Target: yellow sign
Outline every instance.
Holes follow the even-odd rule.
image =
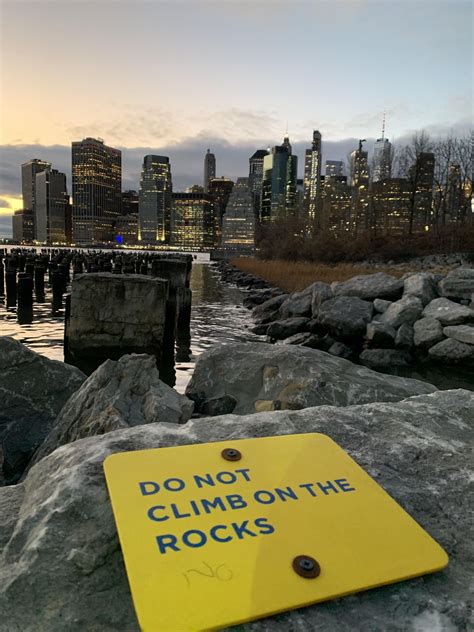
[[[142,630],[148,632],[216,629],[442,569],[449,562],[446,553],[378,484],[329,437],[319,434],[301,434],[137,451],[111,455],[105,461],[104,468],[136,611]]]

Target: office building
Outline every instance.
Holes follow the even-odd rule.
[[[12,238],[15,243],[32,243],[34,239],[34,220],[33,211],[29,209],[22,209],[14,212],[12,219]]]
[[[424,230],[433,223],[432,203],[433,197],[434,171],[435,158],[433,153],[429,152],[420,152],[408,178],[411,184],[414,195],[414,204],[413,223],[412,228],[419,231]]]
[[[251,191],[255,216],[258,223],[261,217],[262,190],[263,180],[263,172],[264,158],[270,153],[266,150],[259,149],[249,159],[249,186]]]
[[[132,215],[136,215],[138,218],[139,206],[139,196],[137,191],[133,190],[129,190],[122,192],[122,207],[121,212],[122,216]]]
[[[325,173],[326,177],[333,177],[344,176],[344,162],[342,161],[329,160],[325,162]]]
[[[352,212],[353,194],[352,187],[347,185],[347,177],[342,175],[335,176],[326,176],[324,180],[322,194],[322,204],[320,228],[325,231],[329,231],[338,234],[349,233],[352,229]]]
[[[172,196],[172,183],[170,162],[168,157],[157,155],[146,155],[144,159],[141,174],[139,196],[139,207],[138,240],[144,245],[149,244],[154,245],[170,243],[170,231]]]
[[[264,173],[262,187],[262,197],[261,222],[264,223],[296,214],[297,208],[296,182],[297,178],[297,157],[291,154],[291,147],[288,136],[286,136],[282,145],[273,147],[270,153],[264,157],[263,166]]]
[[[111,242],[113,238],[113,221],[121,214],[121,151],[105,145],[103,139],[87,138],[86,139],[72,143],[72,157],[73,239],[75,244],[88,245],[98,243]]]
[[[409,234],[410,228],[410,201],[411,195],[409,181],[403,178],[386,178],[372,183],[371,195],[372,207],[372,216],[371,227],[374,235],[376,236]]]
[[[311,222],[315,222],[317,228],[320,223],[318,216],[318,212],[321,206],[321,171],[322,149],[322,139],[321,134],[317,129],[313,133],[312,148],[305,150],[304,181],[304,211],[307,217]]]
[[[352,229],[355,235],[359,234],[369,229],[371,222],[370,216],[369,181],[368,153],[362,149],[364,140],[360,140],[358,149],[351,152],[351,174],[353,198]]]
[[[377,140],[374,146],[373,163],[373,182],[392,177],[391,176],[392,146],[388,139],[382,137]]]
[[[40,159],[32,159],[21,165],[22,192],[23,202],[23,209],[26,211],[31,211],[33,219],[33,231],[35,231],[34,227],[36,211],[36,175],[43,171],[51,168],[51,163]],[[26,212],[27,224],[30,222],[30,215]],[[29,228],[26,228],[26,234],[28,235]],[[33,233],[33,239],[36,237]]]
[[[209,185],[210,181],[216,177],[216,159],[214,154],[208,149],[204,159],[204,192],[208,193],[209,189]]]
[[[120,245],[137,245],[138,221],[138,213],[128,213],[130,214],[122,215],[116,218],[114,227],[115,237],[115,241]]]
[[[227,250],[239,254],[248,254],[253,251],[255,243],[255,223],[254,202],[250,185],[250,178],[246,177],[238,178],[229,199],[226,213],[224,217],[222,231],[222,247]]]
[[[175,247],[185,251],[210,251],[216,246],[216,220],[212,198],[207,193],[185,193],[173,193],[172,200],[171,243]]]
[[[66,175],[57,170],[48,168],[36,174],[35,195],[35,241],[44,244],[50,245],[67,243],[67,226],[69,207],[69,198],[66,185]]]
[[[234,186],[234,182],[230,179],[225,177],[212,178],[209,183],[208,193],[213,201],[216,220],[217,242],[219,243],[222,231],[222,222],[225,214],[228,201]]]

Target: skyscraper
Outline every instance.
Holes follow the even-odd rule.
[[[172,245],[183,250],[192,251],[210,251],[216,246],[216,221],[213,202],[209,194],[201,193],[173,193],[172,216]]]
[[[358,234],[366,230],[370,227],[369,207],[369,177],[368,154],[363,148],[363,144],[366,140],[360,140],[358,149],[351,152],[351,176],[353,188],[353,215],[352,220],[354,233]]]
[[[139,219],[138,240],[146,244],[154,244],[158,243],[167,244],[170,240],[170,231],[172,196],[172,183],[170,162],[168,156],[148,155],[144,159],[141,173],[139,197]]]
[[[252,196],[254,212],[257,222],[260,221],[261,213],[262,192],[263,178],[263,170],[264,158],[268,155],[269,151],[260,149],[255,152],[249,159],[249,185]]]
[[[321,133],[317,130],[313,130],[313,136],[312,147],[305,151],[304,182],[304,211],[309,220],[316,220],[317,225],[319,223],[318,212],[321,206],[321,178],[322,140]]]
[[[49,162],[38,159],[32,159],[21,165],[22,185],[23,208],[26,213],[25,217],[31,213],[33,224],[33,240],[35,237],[36,193],[36,175],[45,170],[51,168],[51,163]],[[28,235],[28,228],[24,234]]]
[[[435,158],[433,152],[420,152],[411,170],[408,178],[414,195],[414,204],[412,216],[412,229],[423,230],[432,223],[432,203],[434,176],[434,170]]]
[[[210,152],[210,149],[208,149],[204,159],[204,192],[208,194],[209,188],[209,184],[210,180],[216,177],[216,159],[214,154]]]
[[[350,232],[352,225],[351,219],[352,207],[352,187],[348,186],[346,176],[341,175],[327,176],[326,174],[322,194],[322,204],[321,221],[320,226],[322,230],[327,230],[339,234]]]
[[[87,138],[72,144],[72,178],[73,214],[73,242],[82,245],[111,241],[113,237],[113,222],[121,213],[121,151],[105,145],[103,139]]]
[[[222,245],[225,249],[239,253],[249,253],[254,249],[255,241],[255,216],[253,206],[253,199],[250,187],[249,178],[238,178],[230,196],[226,212],[223,223],[222,236]]]
[[[342,161],[329,160],[325,162],[325,173],[326,177],[331,177],[344,176],[344,162]]]
[[[291,147],[288,136],[285,136],[284,143],[280,146],[273,147],[270,154],[264,157],[263,167],[264,173],[262,187],[262,202],[261,219],[263,223],[274,220],[280,217],[287,217],[296,213],[297,197],[296,191],[297,171],[297,157],[291,154]]]
[[[66,231],[67,216],[69,208],[69,197],[67,193],[66,180],[66,175],[54,169],[47,169],[36,174],[36,178],[35,193],[36,197],[35,208],[35,240],[41,243],[50,245],[55,244],[63,244],[67,242]]]
[[[216,178],[210,179],[209,184],[208,193],[211,197],[213,201],[216,218],[217,241],[220,241],[222,230],[222,224],[229,198],[234,187],[234,183],[231,179],[224,177]]]
[[[391,176],[391,162],[392,146],[388,139],[382,137],[377,140],[374,146],[373,163],[373,182],[392,177]]]

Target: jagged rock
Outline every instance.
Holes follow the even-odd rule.
[[[460,325],[456,326],[452,326],[446,327],[443,330],[444,335],[459,341],[467,344],[474,345],[474,326],[464,325]]]
[[[296,317],[275,321],[270,324],[267,330],[267,334],[270,338],[279,340],[284,339],[306,330],[308,324],[310,319],[303,317]]]
[[[381,314],[385,312],[391,304],[391,301],[389,301],[382,299],[375,299],[373,302],[374,310],[379,313]]]
[[[354,351],[348,346],[341,342],[335,342],[328,348],[328,353],[337,357],[343,358],[349,360],[353,360],[355,355]]]
[[[474,393],[460,390],[438,392],[393,403],[378,403],[340,408],[326,406],[298,411],[286,411],[238,417],[234,415],[192,420],[185,425],[149,424],[85,439],[59,449],[32,469],[23,484],[0,489],[0,628],[6,632],[20,631],[77,632],[84,630],[138,632],[139,628],[133,607],[103,472],[103,460],[112,453],[261,436],[315,432],[327,434],[349,453],[447,552],[451,561],[444,571],[285,613],[239,626],[243,632],[286,632],[293,629],[317,632],[368,630],[376,632],[466,631],[472,627],[470,581],[472,576],[471,497],[472,460],[468,452],[473,441],[472,416]]]
[[[254,327],[250,329],[251,332],[257,335],[266,335],[268,330],[269,324],[259,324],[254,326]]]
[[[311,305],[313,318],[316,318],[319,312],[319,310],[323,302],[333,297],[334,295],[330,285],[326,283],[320,282],[315,282],[310,286],[312,289],[312,300]]]
[[[396,333],[395,342],[395,347],[398,348],[408,350],[412,349],[413,345],[414,335],[414,326],[406,324],[402,324],[399,328]]]
[[[251,309],[276,296],[282,293],[273,288],[265,288],[263,289],[250,290],[246,295],[243,300],[243,306]]]
[[[285,319],[297,317],[307,317],[311,316],[311,308],[312,294],[310,288],[307,288],[301,292],[296,292],[289,295],[279,308],[279,319]]]
[[[459,267],[449,273],[439,284],[440,294],[445,297],[460,299],[469,299],[474,291],[474,268]]]
[[[393,347],[395,342],[396,330],[392,327],[380,322],[373,321],[367,325],[366,334],[366,338],[370,345],[374,347],[388,348]]]
[[[343,406],[371,401],[393,401],[411,395],[435,391],[435,387],[424,382],[380,374],[324,352],[299,346],[285,345],[270,345],[263,343],[234,343],[229,345],[215,346],[205,352],[198,358],[195,370],[185,394],[194,401],[198,397],[205,399],[230,395],[237,401],[234,413],[245,414],[264,409],[296,409],[325,404]]]
[[[214,416],[232,413],[234,411],[237,401],[232,397],[227,395],[222,397],[200,400],[196,400],[196,406],[199,412],[203,415],[210,416]]]
[[[317,349],[321,347],[322,342],[321,338],[317,335],[310,332],[301,332],[287,338],[283,340],[278,341],[279,344],[299,345],[311,348]]]
[[[320,307],[317,319],[317,323],[327,329],[330,334],[342,339],[349,339],[364,336],[367,324],[371,321],[373,310],[373,304],[352,296],[338,296],[334,298],[326,300]]]
[[[408,295],[397,301],[392,303],[380,318],[381,322],[394,328],[397,329],[403,324],[413,325],[415,321],[419,318],[423,310],[423,306],[421,300],[414,296]]]
[[[78,369],[58,361],[51,360],[32,351],[13,338],[1,336],[0,341],[0,445],[4,452],[3,475],[7,483],[13,483],[18,480],[37,447],[42,443],[49,432],[58,413],[69,398],[81,385],[87,377]]]
[[[391,349],[366,349],[360,354],[359,359],[362,364],[374,369],[392,367],[399,367],[408,366],[412,360],[411,356],[407,351]]]
[[[430,317],[424,317],[414,323],[414,342],[415,346],[427,349],[443,339],[443,333],[441,324],[437,319]]]
[[[404,281],[404,295],[411,295],[419,298],[424,306],[437,297],[436,284],[436,279],[434,275],[430,273],[423,272],[408,276]]]
[[[283,294],[278,296],[271,298],[255,308],[252,312],[252,318],[255,323],[265,324],[277,319],[279,308],[289,295]]]
[[[58,447],[85,437],[103,434],[117,429],[157,422],[184,423],[192,416],[194,403],[161,381],[156,366],[156,359],[152,356],[134,354],[123,356],[117,361],[108,360],[99,367],[67,402],[55,421],[51,431],[35,455],[33,463],[37,462],[52,452]]]
[[[428,352],[429,356],[433,359],[448,364],[469,363],[474,360],[474,346],[457,340],[452,338],[448,338],[440,342],[430,348]]]
[[[474,320],[474,311],[466,306],[460,305],[446,298],[443,297],[432,300],[423,310],[423,316],[436,318],[444,326],[460,324],[470,320]]]
[[[362,275],[356,276],[346,281],[336,283],[332,285],[333,291],[335,296],[354,296],[364,300],[372,301],[378,298],[382,299],[395,300],[401,297],[403,288],[403,281],[385,273],[381,272],[369,275]]]

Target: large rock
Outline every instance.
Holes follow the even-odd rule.
[[[394,367],[401,367],[408,366],[412,360],[411,356],[407,351],[381,348],[382,349],[365,349],[360,355],[359,359],[362,364],[374,369]]]
[[[330,285],[326,283],[322,282],[315,282],[310,286],[312,291],[312,300],[311,304],[312,310],[312,314],[313,318],[316,318],[319,312],[319,310],[323,302],[334,297],[333,292]]]
[[[427,349],[443,339],[443,330],[441,324],[437,319],[430,317],[424,317],[414,323],[414,342],[415,346]]]
[[[37,447],[42,443],[49,432],[57,415],[70,396],[79,388],[86,378],[81,371],[62,362],[51,360],[30,350],[24,345],[10,337],[0,337],[0,448],[3,452],[3,476],[8,484],[18,480]]]
[[[442,296],[452,298],[469,300],[474,290],[474,268],[459,267],[449,273],[439,284],[440,292]]]
[[[397,301],[392,303],[380,317],[380,322],[381,322],[396,329],[404,324],[411,325],[419,318],[423,310],[423,305],[421,301],[418,297],[408,295]]]
[[[307,330],[308,324],[310,320],[309,318],[301,317],[295,317],[293,318],[289,318],[272,322],[269,326],[266,333],[270,338],[278,340],[284,339]]]
[[[362,275],[356,276],[346,281],[333,284],[334,296],[354,296],[364,300],[372,301],[378,298],[392,300],[400,298],[402,294],[403,286],[403,281],[385,273],[381,272],[369,275]]]
[[[349,339],[361,337],[365,334],[367,325],[371,321],[373,310],[373,305],[369,302],[353,296],[339,296],[327,300],[320,306],[317,319],[318,324],[329,331],[330,334],[343,339]]]
[[[474,345],[474,326],[464,325],[459,325],[457,326],[449,326],[444,328],[443,331],[444,335],[464,343]]]
[[[471,590],[473,546],[471,537],[472,467],[469,451],[473,441],[472,416],[474,393],[458,390],[415,397],[396,403],[378,403],[344,408],[320,407],[299,411],[268,413],[238,417],[234,415],[194,420],[183,426],[153,423],[82,440],[59,449],[32,469],[23,484],[0,489],[0,627],[1,631],[96,632],[139,632],[103,473],[102,463],[108,455],[119,452],[252,437],[315,432],[327,434],[340,445],[446,550],[451,561],[444,571],[281,614],[238,627],[244,632],[285,632],[292,630],[319,632],[346,632],[364,630],[378,632],[451,632],[472,629]],[[268,591],[268,584],[260,584],[257,570],[252,591]],[[156,608],[160,606],[160,586],[157,586]]]
[[[460,324],[470,320],[474,320],[474,310],[473,310],[466,306],[460,305],[446,298],[442,297],[433,300],[423,309],[423,316],[435,318],[444,326]]]
[[[37,462],[52,452],[58,447],[85,437],[104,434],[118,429],[158,422],[185,423],[193,413],[194,403],[160,380],[154,357],[146,355],[125,355],[117,361],[108,360],[96,370],[69,400],[61,411],[50,433],[35,455],[33,463]]]
[[[370,345],[374,347],[386,348],[390,348],[394,346],[396,331],[394,328],[379,322],[373,321],[367,325],[366,338]]]
[[[279,312],[279,318],[284,319],[295,317],[306,317],[311,316],[311,311],[312,293],[311,288],[307,288],[301,292],[297,292],[289,295],[281,305]]]
[[[402,324],[397,331],[395,339],[395,347],[402,349],[409,350],[413,347],[414,331],[414,326],[406,324]]]
[[[265,324],[277,319],[278,318],[279,308],[289,295],[283,294],[269,299],[256,307],[252,312],[252,318],[254,322],[261,324]]]
[[[419,298],[424,306],[428,304],[432,300],[438,296],[436,289],[436,279],[434,275],[430,273],[423,272],[408,276],[404,281],[404,295],[410,295]]]
[[[429,356],[433,359],[448,364],[471,363],[474,359],[474,346],[457,340],[452,338],[448,338],[440,342],[430,348],[428,352]]]
[[[375,299],[373,302],[375,312],[380,313],[380,314],[385,312],[391,304],[391,301],[389,301],[382,299]]]
[[[372,401],[395,401],[411,395],[432,392],[436,390],[431,384],[415,380],[380,374],[319,350],[287,345],[270,345],[263,343],[236,343],[228,345],[215,346],[205,352],[198,358],[195,370],[186,391],[187,396],[196,402],[197,412],[208,399],[229,395],[237,401],[234,413],[243,414],[272,409],[296,409],[325,404],[344,406]]]

